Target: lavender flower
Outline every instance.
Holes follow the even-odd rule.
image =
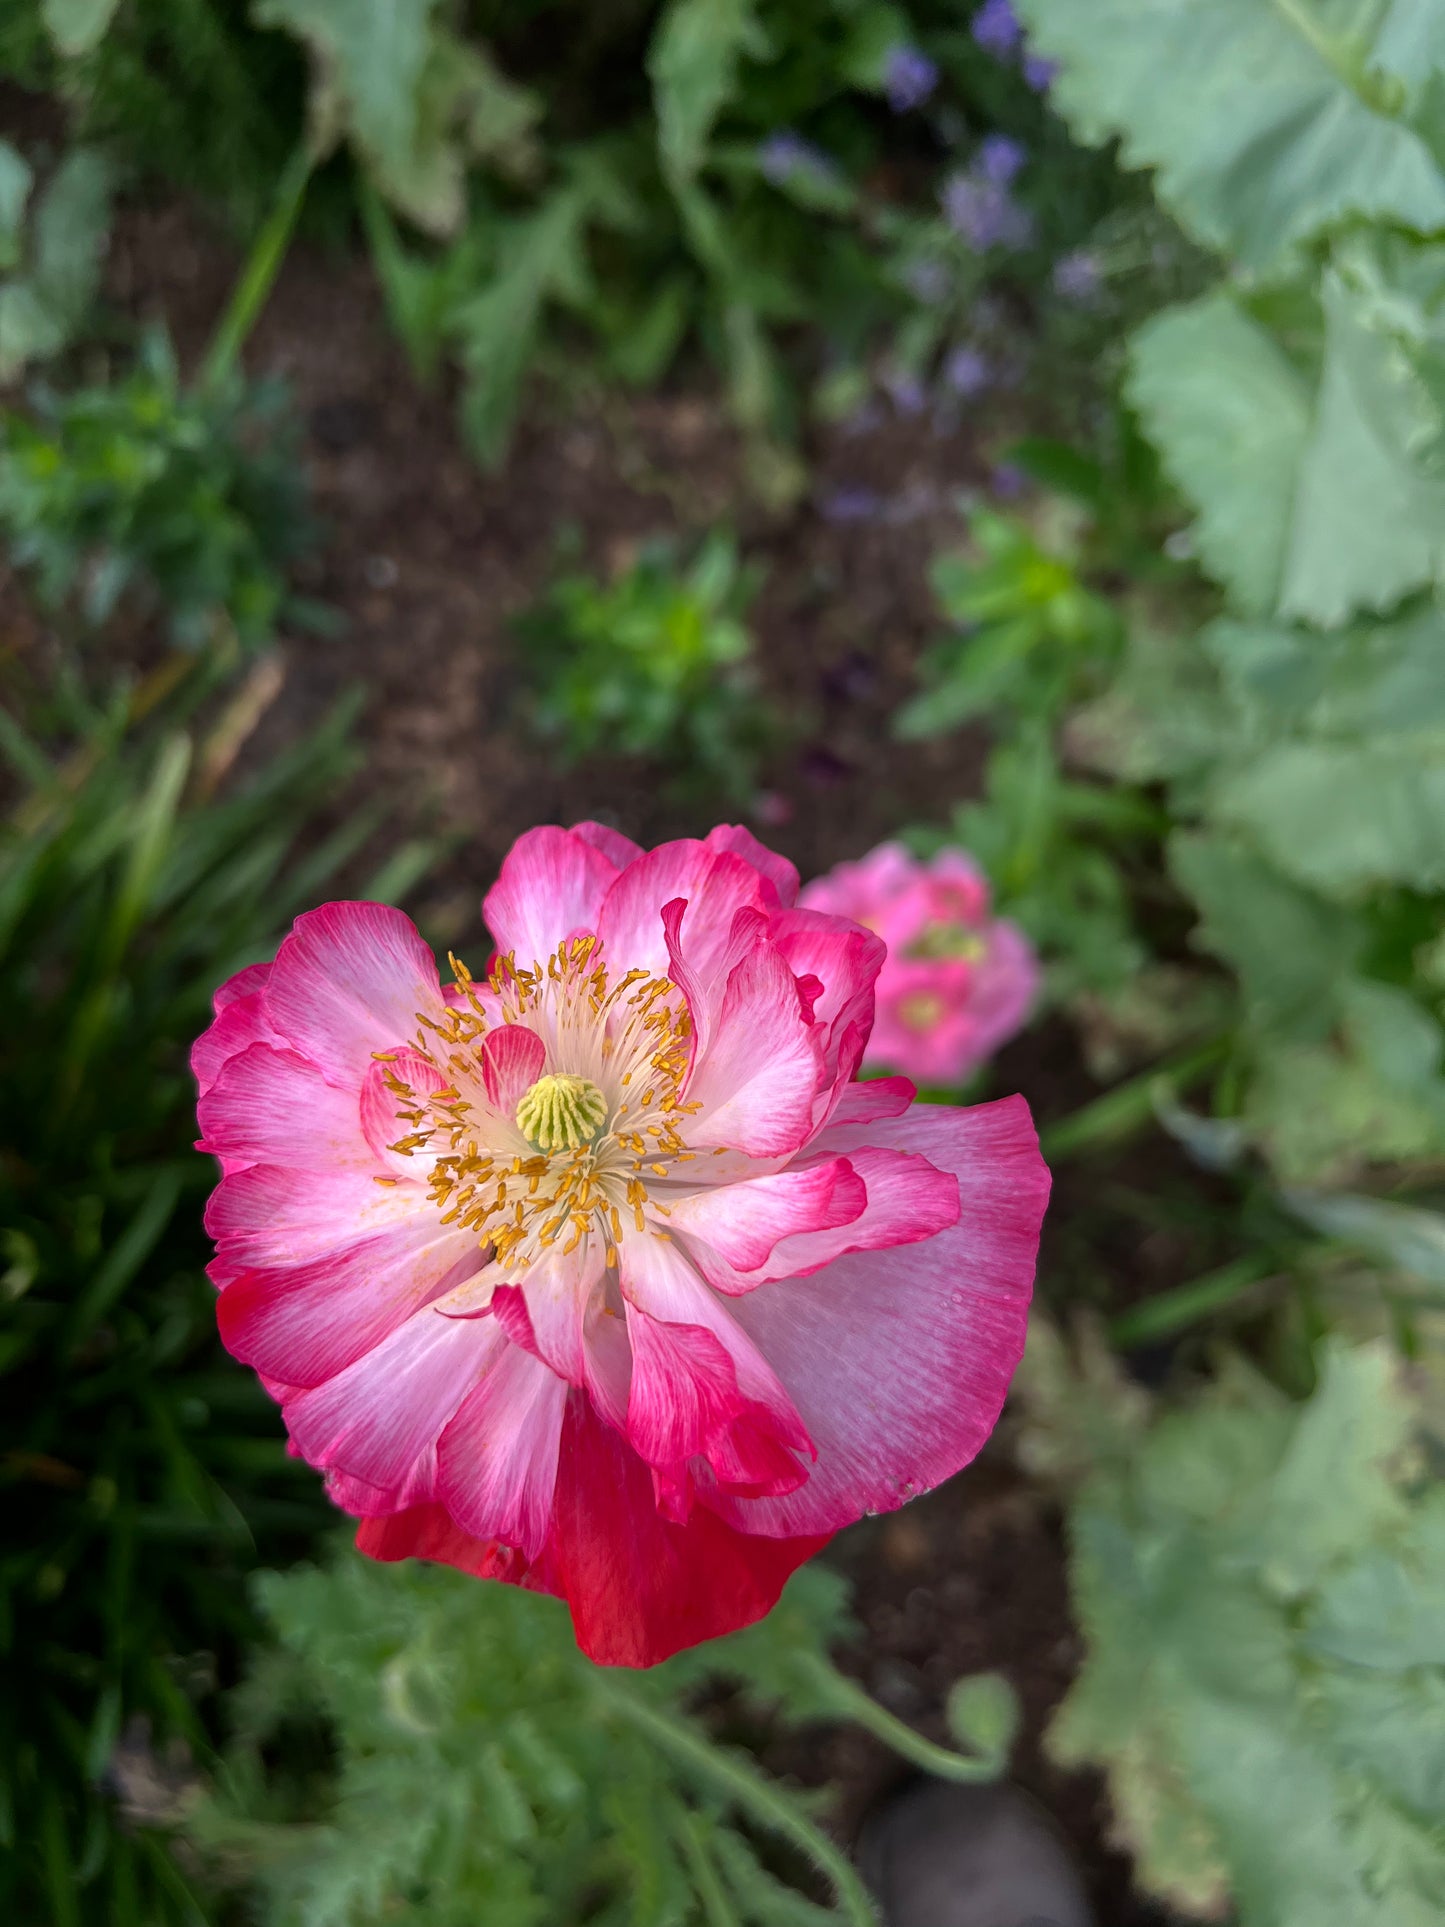
[[[1009,0],[985,0],[973,18],[971,30],[974,40],[982,48],[1000,59],[1015,52],[1022,41],[1022,29]]]
[[[884,369],[880,377],[881,384],[899,413],[905,416],[915,416],[921,413],[927,405],[927,396],[923,384],[916,375],[901,369]]]
[[[952,349],[944,360],[942,371],[944,382],[954,395],[966,400],[977,396],[987,388],[993,375],[989,360],[972,344],[962,344]]]
[[[1030,479],[1024,470],[1014,463],[1001,462],[994,465],[990,473],[990,484],[995,495],[1004,500],[1016,500],[1026,493],[1030,485]]]
[[[799,174],[831,175],[835,170],[831,159],[824,151],[791,130],[780,130],[767,138],[757,149],[757,162],[762,175],[774,186],[782,186]]]
[[[1036,54],[1026,54],[1023,61],[1023,75],[1027,85],[1038,94],[1048,91],[1058,71],[1058,63]]]
[[[899,44],[890,49],[885,61],[884,82],[889,104],[895,114],[906,113],[923,105],[935,91],[939,77],[937,65],[917,48],[907,44]]]
[[[1056,293],[1066,300],[1083,304],[1090,302],[1098,293],[1102,276],[1097,256],[1083,249],[1077,249],[1059,258],[1052,271],[1052,285]]]
[[[1003,188],[1010,186],[1026,163],[1027,151],[1022,144],[1006,135],[995,133],[985,137],[978,148],[975,163],[978,172],[984,180]]]
[[[950,226],[976,251],[985,252],[995,247],[1018,248],[1028,245],[1034,232],[1031,217],[1013,201],[1005,187],[971,173],[958,173],[945,180],[941,195],[943,213]]]
[[[882,498],[872,489],[861,486],[843,486],[830,491],[819,501],[819,511],[825,520],[834,523],[859,523],[876,519],[884,506]]]

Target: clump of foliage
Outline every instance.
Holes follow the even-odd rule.
[[[1317,1390],[1295,1406],[1239,1361],[1186,1408],[1155,1419],[1114,1385],[1064,1372],[1051,1345],[1034,1349],[1035,1459],[1083,1483],[1070,1509],[1073,1593],[1088,1657],[1048,1736],[1060,1762],[1106,1770],[1119,1842],[1133,1853],[1142,1885],[1193,1917],[1222,1918],[1234,1908],[1242,1927],[1423,1927],[1445,1907],[1445,1836],[1439,1823],[1445,1778],[1445,1498],[1413,1448],[1411,1406],[1387,1346],[1351,1347],[1336,1339],[1322,1350]]]
[[[51,358],[66,348],[85,322],[97,294],[109,224],[112,171],[98,151],[78,146],[64,157],[42,189],[36,193],[34,168],[15,146],[0,139],[0,387],[13,381],[31,364]]]
[[[71,697],[25,700],[32,732],[0,706],[0,740],[13,798],[0,825],[0,1108],[9,1126],[0,1160],[0,1479],[7,1523],[0,1569],[0,1642],[5,1678],[0,1774],[0,1914],[7,1919],[144,1927],[196,1918],[179,1872],[154,1838],[117,1820],[108,1779],[119,1736],[136,1721],[148,1722],[158,1750],[176,1735],[205,1751],[201,1706],[252,1624],[240,1576],[257,1560],[303,1552],[330,1513],[286,1451],[270,1403],[252,1378],[221,1361],[201,1210],[211,1174],[192,1149],[194,1091],[185,1052],[208,1019],[211,988],[266,949],[377,825],[365,814],[319,842],[306,827],[354,766],[343,716],[237,789],[216,787],[255,706],[246,688],[217,711],[210,672],[167,663],[151,683],[97,711]],[[42,726],[65,746],[44,748]],[[399,882],[379,874],[373,894]]]
[[[82,386],[63,393],[37,387],[28,407],[0,415],[0,526],[16,562],[30,575],[42,604],[58,610],[76,606],[88,629],[101,627],[127,595],[145,612],[163,610],[174,642],[193,650],[233,633],[246,646],[268,642],[282,616],[307,612],[288,593],[287,569],[310,535],[295,429],[279,383],[246,385],[236,372],[186,389],[164,334],[147,334],[133,370],[115,383]]]
[[[951,1724],[971,1752],[956,1754],[922,1741],[833,1668],[827,1647],[848,1632],[843,1582],[817,1565],[799,1572],[767,1620],[644,1672],[598,1668],[579,1654],[562,1603],[417,1562],[383,1568],[341,1549],[327,1567],[261,1576],[259,1598],[280,1643],[260,1653],[236,1704],[237,1736],[215,1798],[191,1818],[190,1835],[218,1862],[259,1885],[272,1927],[366,1927],[404,1915],[423,1927],[470,1927],[475,1921],[616,1923],[620,1927],[727,1921],[773,1927],[872,1922],[873,1912],[846,1858],[809,1817],[813,1802],[770,1778],[733,1741],[756,1735],[758,1718],[858,1720],[919,1764],[960,1779],[992,1779],[1005,1767],[1016,1715],[1008,1688],[993,1675],[961,1681],[951,1701]],[[835,1905],[820,1905],[801,1891],[809,1867],[835,1890]],[[724,1683],[732,1696],[705,1719],[691,1709],[704,1689],[715,1704]]]
[[[760,755],[777,727],[759,690],[745,614],[757,586],[757,573],[743,566],[733,539],[715,532],[684,566],[669,543],[653,543],[608,584],[584,573],[563,575],[515,625],[534,693],[533,722],[544,739],[557,742],[569,761],[601,751],[647,758],[669,771],[675,785],[747,803],[753,795]]]
[[[816,324],[831,359],[866,393],[869,356],[949,403],[951,358],[959,349],[1012,365],[1022,338],[1002,317],[979,337],[982,288],[1000,280],[1014,293],[1039,293],[1053,265],[1119,208],[1118,176],[1109,160],[1080,157],[1048,110],[1037,65],[989,47],[946,0],[648,0],[604,12],[577,0],[546,10],[487,4],[466,9],[418,0],[359,6],[348,0],[141,0],[64,8],[23,0],[0,61],[27,84],[67,95],[83,129],[229,204],[251,225],[271,201],[288,152],[303,148],[321,162],[343,149],[360,180],[362,213],[392,314],[420,370],[450,360],[463,373],[462,417],[476,451],[489,463],[503,456],[527,375],[535,368],[574,379],[578,338],[611,379],[654,384],[690,342],[700,344],[724,372],[735,414],[757,443],[796,431],[798,386],[788,367],[800,323]],[[1074,300],[1073,321],[1109,339],[1109,301]],[[980,145],[980,133],[1006,126],[1012,155]],[[1121,249],[1148,261],[1165,240]]]

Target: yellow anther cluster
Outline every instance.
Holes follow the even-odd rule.
[[[412,1128],[390,1148],[404,1155],[433,1154],[429,1189],[445,1223],[466,1228],[504,1264],[525,1265],[562,1239],[564,1255],[593,1233],[604,1242],[607,1263],[614,1266],[625,1226],[646,1231],[645,1205],[667,1217],[650,1184],[695,1158],[677,1128],[698,1105],[682,1101],[678,1091],[690,1063],[691,1019],[671,980],[633,969],[611,984],[597,938],[588,936],[562,943],[544,962],[520,969],[512,955],[497,960],[488,983],[492,1002],[486,1006],[465,966],[451,959],[461,1000],[439,1016],[420,1015],[414,1049],[444,1082],[440,1089],[419,1093],[398,1074],[394,1052],[381,1054],[399,1120]],[[533,1083],[510,1116],[501,1117],[486,1096],[482,1041],[491,1029],[522,1021],[542,1035],[555,1068]],[[569,1067],[569,1061],[596,1071],[596,1079]]]

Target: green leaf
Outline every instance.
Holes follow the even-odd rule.
[[[1306,383],[1270,335],[1222,292],[1162,314],[1139,331],[1132,343],[1128,390],[1171,476],[1198,510],[1195,537],[1204,565],[1229,589],[1242,611],[1272,614],[1280,597],[1297,473],[1309,433],[1311,397]]]
[[[1194,943],[1226,961],[1239,973],[1251,1017],[1263,1030],[1315,1040],[1328,1033],[1335,990],[1361,951],[1363,935],[1352,917],[1294,885],[1236,839],[1178,832],[1171,840],[1168,853],[1171,871],[1200,908],[1202,919]]]
[[[23,217],[33,182],[33,171],[19,151],[7,141],[0,140],[0,269],[9,270],[19,263]]]
[[[1040,51],[1062,63],[1052,99],[1082,139],[1098,144],[1118,135],[1128,165],[1154,168],[1159,195],[1199,240],[1228,252],[1248,269],[1263,270],[1330,228],[1364,217],[1428,233],[1445,228],[1445,178],[1427,143],[1409,122],[1409,86],[1421,77],[1413,63],[1423,45],[1438,60],[1439,35],[1433,0],[1405,0],[1366,9],[1341,0],[1093,0],[1018,0]]]
[[[42,0],[41,11],[45,25],[60,52],[69,57],[85,54],[94,49],[105,36],[120,0]]]
[[[1332,272],[1324,282],[1324,353],[1319,377],[1308,380],[1264,327],[1224,293],[1166,313],[1142,329],[1133,346],[1129,391],[1160,450],[1164,465],[1199,513],[1195,533],[1201,558],[1246,614],[1284,614],[1331,626],[1359,609],[1385,610],[1413,590],[1440,577],[1445,561],[1445,484],[1428,472],[1410,441],[1418,435],[1417,377],[1389,333],[1369,324],[1359,289]]]
[[[1440,578],[1445,557],[1445,484],[1424,470],[1400,433],[1415,426],[1412,375],[1385,334],[1367,325],[1354,292],[1338,273],[1324,277],[1325,351],[1310,435],[1300,453],[1288,544],[1283,560],[1280,613],[1325,625],[1338,624],[1357,609],[1384,611],[1414,589]]]
[[[758,17],[756,0],[670,0],[658,22],[647,55],[647,69],[652,82],[657,115],[659,148],[665,173],[675,182],[690,182],[701,170],[717,116],[736,91],[739,65],[743,59],[766,60],[771,47]]]
[[[520,160],[539,107],[534,97],[505,79],[485,52],[454,37],[438,22],[439,0],[386,0],[386,4],[353,5],[353,0],[257,0],[254,15],[259,24],[287,30],[310,46],[315,65],[310,105],[313,144],[322,155],[344,136],[351,141],[381,190],[403,214],[431,233],[446,236],[458,230],[466,211],[465,170],[468,155]]]
[[[1427,1897],[1445,1892],[1445,1844],[1436,1825],[1445,1778],[1445,1639],[1439,1615],[1445,1520],[1437,1492],[1420,1501],[1406,1482],[1399,1450],[1413,1422],[1385,1350],[1335,1345],[1324,1354],[1318,1391],[1299,1408],[1275,1402],[1237,1371],[1155,1427],[1132,1457],[1096,1473],[1071,1514],[1071,1585],[1087,1658],[1048,1735],[1049,1750],[1066,1763],[1105,1768],[1119,1837],[1133,1849],[1140,1884],[1185,1911],[1265,1927],[1425,1927]],[[1077,1397],[1099,1399],[1097,1387],[1078,1387]]]
[[[1222,777],[1213,790],[1213,807],[1221,822],[1247,830],[1274,864],[1329,896],[1355,900],[1382,884],[1400,882],[1427,892],[1445,887],[1445,736],[1409,747],[1295,742],[1262,752],[1242,773]]]

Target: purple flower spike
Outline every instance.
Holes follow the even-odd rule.
[[[844,486],[830,491],[819,503],[819,512],[826,521],[833,523],[860,523],[876,519],[884,505],[882,499],[874,490],[860,486]]]
[[[976,166],[983,179],[999,187],[1005,188],[1011,185],[1027,161],[1027,151],[1021,143],[1003,134],[989,134],[980,144],[976,158]]]
[[[782,186],[800,173],[831,174],[835,171],[830,157],[820,149],[790,130],[782,130],[769,136],[760,146],[757,153],[758,166],[765,179],[775,186]]]
[[[1029,214],[1015,204],[1004,187],[970,173],[952,175],[945,183],[941,195],[942,209],[949,224],[975,251],[984,252],[996,247],[1021,249],[1032,240],[1033,226]]]
[[[1009,0],[985,0],[973,18],[971,31],[975,42],[982,48],[996,57],[1003,58],[1015,52],[1022,40],[1022,29]]]
[[[968,343],[953,348],[944,360],[942,373],[945,384],[953,394],[962,399],[970,399],[982,393],[989,385],[993,373],[988,360],[978,349]]]
[[[884,74],[885,89],[890,107],[897,114],[909,112],[923,105],[935,91],[939,77],[937,65],[914,46],[901,44],[891,49],[886,58]]]
[[[1058,71],[1058,63],[1039,55],[1027,54],[1023,62],[1023,76],[1028,86],[1037,93],[1048,92]]]

